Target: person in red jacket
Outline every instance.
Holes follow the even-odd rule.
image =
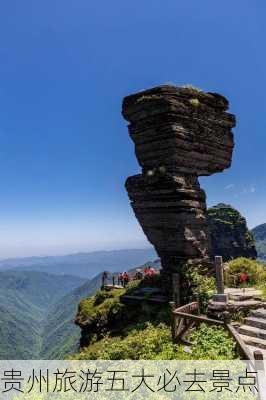
[[[144,271],[145,276],[149,277],[153,277],[156,273],[155,269],[149,266],[145,268]]]
[[[123,275],[123,286],[125,287],[129,281],[129,276],[127,272],[124,272]]]

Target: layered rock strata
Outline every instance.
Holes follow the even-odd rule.
[[[198,263],[208,263],[210,246],[208,233],[206,213],[206,197],[198,182],[198,176],[207,175],[222,171],[230,166],[234,144],[232,130],[235,124],[235,119],[233,115],[226,112],[228,105],[227,99],[217,94],[201,92],[192,88],[181,88],[166,85],[157,87],[124,98],[122,114],[129,123],[129,133],[135,145],[135,153],[142,170],[140,175],[129,177],[126,182],[126,187],[134,212],[148,239],[154,246],[161,259],[166,285],[166,290],[171,293],[172,274],[179,273],[182,265],[188,261]]]

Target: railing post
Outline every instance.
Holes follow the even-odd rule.
[[[221,256],[215,256],[215,266],[216,278],[216,282],[217,294],[214,294],[213,299],[213,301],[227,303],[228,299],[228,297],[224,292],[224,277],[223,264],[223,260]]]
[[[171,301],[173,302],[169,302],[169,305],[171,309],[171,328],[172,340],[174,344],[176,341],[176,317],[174,313],[175,307],[176,309],[175,302]]]
[[[224,281],[223,264],[223,260],[221,256],[215,256],[215,265],[216,277],[216,281],[217,293],[220,294],[224,294]]]
[[[180,295],[180,278],[179,273],[173,273],[172,276],[172,283],[173,297],[173,301],[177,307],[180,306],[181,302]]]

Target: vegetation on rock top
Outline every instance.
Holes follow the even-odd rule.
[[[248,230],[247,224],[245,218],[235,209],[229,205],[221,203],[213,207],[212,207],[207,210],[208,223],[210,234],[212,253],[213,256],[218,255],[222,256],[224,261],[227,261],[241,256],[254,259],[257,257],[257,253],[254,239],[251,231]]]

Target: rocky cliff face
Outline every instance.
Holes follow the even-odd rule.
[[[263,260],[266,260],[266,223],[264,223],[256,227],[252,230],[252,233],[254,237],[256,243],[256,247],[258,252],[258,257]]]
[[[223,204],[221,203],[216,206],[209,208],[207,212],[211,243],[212,251],[212,256],[218,255],[222,256],[225,261],[242,256],[245,257],[254,259],[257,257],[257,253],[253,236],[251,231],[248,230],[247,224],[245,218],[235,209],[229,205]]]

